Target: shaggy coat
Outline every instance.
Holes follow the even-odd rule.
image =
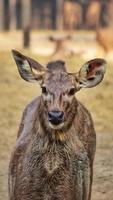
[[[9,192],[10,200],[90,200],[91,196],[91,189],[93,173],[93,162],[95,153],[96,137],[93,122],[90,114],[86,108],[76,99],[72,91],[65,94],[63,93],[65,89],[70,87],[74,79],[76,84],[74,84],[75,92],[77,89],[77,74],[76,77],[76,81],[71,74],[66,73],[65,64],[61,61],[57,61],[48,64],[46,72],[42,79],[41,86],[43,86],[42,95],[33,100],[30,104],[28,104],[23,113],[14,150],[12,154],[9,169]],[[55,126],[49,125],[48,116],[48,112],[54,108],[55,109],[62,109],[64,113],[64,124],[58,128]],[[20,62],[19,65],[23,64],[21,59],[26,58],[17,52],[14,52],[14,58]],[[49,95],[45,89],[45,85],[49,87]],[[95,66],[93,62],[93,71]],[[23,74],[21,74],[22,78]]]

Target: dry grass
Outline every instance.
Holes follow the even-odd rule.
[[[35,84],[31,84],[24,81],[19,77],[17,69],[11,55],[10,51],[6,52],[0,52],[0,200],[7,200],[7,172],[10,153],[13,147],[16,138],[16,134],[22,111],[27,103],[34,97],[40,94],[40,90],[39,86]],[[102,84],[101,84],[95,88],[81,90],[77,95],[78,99],[82,101],[91,112],[94,119],[95,125],[97,132],[113,132],[113,74],[113,67],[109,64],[105,78]],[[69,71],[76,71],[81,65],[84,61],[79,57],[73,57],[66,60],[67,65]],[[32,57],[36,58],[39,62],[43,63],[47,63],[51,58],[46,57],[46,58],[36,56],[32,55]],[[25,51],[30,55],[32,53]]]

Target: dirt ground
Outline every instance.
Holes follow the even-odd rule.
[[[97,148],[95,160],[94,167],[94,178],[93,185],[92,200],[112,200],[113,198],[113,133],[100,133],[102,134],[97,134]]]

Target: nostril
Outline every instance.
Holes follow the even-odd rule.
[[[53,118],[52,112],[49,112],[48,115],[49,119]]]
[[[58,118],[59,117],[61,120],[63,117],[64,113],[63,112],[59,112]]]
[[[48,115],[49,119],[55,119],[62,120],[64,113],[59,111],[51,111],[53,112],[49,112]]]

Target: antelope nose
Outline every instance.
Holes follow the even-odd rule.
[[[49,120],[52,124],[57,125],[61,123],[63,119],[64,113],[59,111],[51,111],[53,112],[49,112],[48,115]]]

